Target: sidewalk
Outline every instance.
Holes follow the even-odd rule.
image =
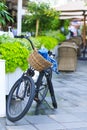
[[[5,118],[0,118],[0,130],[87,130],[87,61],[78,61],[77,66],[77,70],[74,72],[66,73],[64,72],[57,75],[54,73],[53,74],[53,81],[55,93],[58,105],[58,109],[54,110],[51,105],[51,101],[50,97],[46,97],[48,98],[46,99],[48,103],[44,102],[39,108],[36,107],[36,103],[34,101],[31,108],[26,116],[21,120],[17,122],[13,123],[9,121]],[[49,106],[48,104],[49,102]]]

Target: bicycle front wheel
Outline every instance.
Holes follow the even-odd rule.
[[[35,87],[34,82],[32,78],[28,76],[22,76],[21,78],[17,80],[15,84],[13,86],[10,92],[9,93],[7,100],[6,109],[7,118],[11,121],[13,122],[16,121],[20,120],[28,111],[31,106],[32,103],[35,95]]]

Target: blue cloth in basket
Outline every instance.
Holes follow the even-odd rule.
[[[47,60],[52,63],[52,70],[58,74],[59,73],[58,70],[58,66],[57,61],[50,56],[49,57],[48,50],[45,48],[40,48],[42,49],[38,50],[38,53],[41,55]]]

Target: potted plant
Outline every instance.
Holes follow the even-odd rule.
[[[31,51],[31,47],[29,42],[25,39],[23,39],[9,38],[8,36],[2,35],[4,36],[0,36],[0,59],[4,59],[6,61],[5,64],[6,80],[6,93],[8,94],[9,91],[12,86],[17,79],[21,76],[22,72],[26,70],[28,68],[28,64],[27,59]],[[30,38],[34,44],[35,47],[39,49],[40,49],[42,45],[43,46],[47,48],[48,50],[52,49],[58,44],[56,39],[51,37],[45,36],[40,37],[42,36],[35,38],[33,37]]]
[[[5,64],[6,80],[6,93],[10,92],[9,91],[9,86],[10,88],[13,84],[21,74],[22,72],[23,71],[27,69],[28,68],[28,64],[27,60],[29,53],[29,51],[23,46],[19,43],[17,42],[13,43],[6,43],[0,44],[0,59],[4,59],[5,60]],[[16,72],[16,75],[13,76],[13,73]],[[11,80],[10,78],[11,76]]]

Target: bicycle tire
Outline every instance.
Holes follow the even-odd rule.
[[[25,116],[25,115],[28,111],[32,104],[35,94],[35,85],[33,79],[30,77],[25,75],[23,76],[17,80],[13,86],[10,91],[7,99],[6,110],[7,119],[8,119],[13,122],[20,120],[21,118]],[[26,102],[23,101],[27,100],[26,101]],[[24,108],[21,107],[25,106],[24,107]]]
[[[52,80],[52,68],[49,68],[47,69],[45,74],[42,72],[43,74],[38,75],[41,77],[39,78],[39,83],[37,83],[38,86],[40,84],[40,86],[39,87],[37,86],[37,88],[40,88],[38,89],[38,100],[39,100],[39,103],[42,103],[47,95],[48,92],[49,90],[50,96],[52,101],[52,104],[55,109],[57,108],[57,102],[56,102],[55,94],[54,93],[53,85],[51,80]],[[40,81],[42,81],[40,82]],[[42,88],[44,88],[42,89]],[[45,79],[45,80],[44,80]],[[42,91],[43,90],[43,91]]]
[[[52,68],[51,67],[47,69],[48,75],[46,76],[47,80],[48,88],[52,102],[53,107],[56,109],[57,108],[57,104],[56,100],[53,86],[52,81]]]
[[[57,107],[57,101],[56,100],[54,91],[52,82],[50,78],[47,78],[48,86],[51,98],[53,107],[56,109]]]
[[[42,103],[44,100],[48,92],[48,87],[47,80],[45,76],[46,75],[44,75],[41,82],[39,89],[37,90],[38,94],[38,101],[39,99],[38,103]]]
[[[35,100],[38,104],[42,103],[46,96],[48,92],[48,88],[47,79],[44,71],[41,71],[39,74],[39,75],[35,84],[36,85],[36,89]]]

